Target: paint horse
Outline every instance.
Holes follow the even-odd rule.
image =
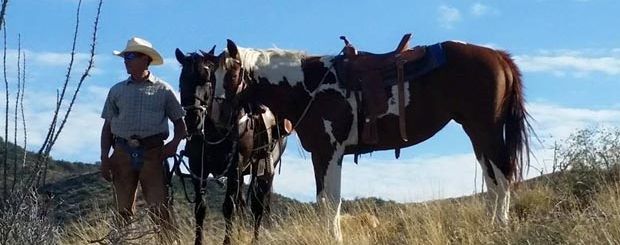
[[[311,153],[316,185],[317,201],[326,212],[330,231],[337,241],[342,241],[340,222],[342,159],[345,154],[359,154],[379,150],[395,149],[398,157],[399,149],[417,144],[431,137],[452,120],[460,124],[470,139],[477,159],[482,168],[489,191],[489,210],[495,222],[507,223],[509,219],[510,188],[514,182],[522,179],[523,168],[529,165],[529,146],[528,135],[531,129],[528,122],[520,71],[507,52],[479,46],[450,41],[423,47],[422,54],[408,47],[408,40],[403,40],[396,51],[380,55],[356,51],[348,42],[341,56],[307,56],[301,52],[272,49],[267,50],[240,48],[230,39],[227,43],[227,50],[220,55],[226,59],[215,72],[216,80],[215,96],[229,100],[229,96],[237,96],[242,100],[257,101],[269,107],[278,118],[286,118],[291,121],[304,149]],[[366,108],[369,99],[361,89],[353,89],[346,83],[362,87],[378,87],[375,92],[384,94],[386,99],[369,102],[381,104],[382,109],[376,115],[376,140],[365,141],[361,136],[367,122],[372,121]],[[352,77],[359,80],[345,80]],[[364,85],[359,82],[376,84]]]
[[[214,72],[217,67],[217,58],[213,54],[213,48],[210,52],[192,53],[187,56],[177,48],[176,57],[182,68],[179,81],[180,86],[181,103],[187,113],[185,120],[190,137],[187,141],[185,151],[188,157],[194,190],[196,194],[195,200],[196,235],[195,244],[202,244],[203,235],[202,231],[206,208],[206,179],[210,173],[215,177],[226,177],[226,193],[223,209],[226,225],[224,244],[229,244],[232,227],[232,215],[235,210],[241,211],[245,201],[241,192],[243,185],[243,176],[251,173],[251,180],[247,194],[250,199],[252,212],[254,216],[254,240],[258,239],[258,233],[262,218],[269,213],[269,207],[275,166],[279,161],[286,144],[285,134],[279,129],[274,116],[268,108],[257,106],[252,107],[246,106],[227,111],[227,121],[216,123],[205,115],[213,112],[213,91],[215,79]],[[229,103],[237,105],[236,101]]]

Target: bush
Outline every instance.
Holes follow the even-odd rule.
[[[50,207],[52,200],[41,196],[33,192],[25,191],[15,191],[5,200],[0,203],[0,244],[36,244],[40,245],[49,244],[56,244],[56,240],[59,232],[59,226],[53,223],[49,211],[54,209]]]
[[[617,182],[620,179],[618,174],[620,167],[620,129],[616,128],[590,128],[579,131],[571,136],[566,142],[555,149],[558,156],[554,165],[554,170],[558,170],[563,173],[550,184],[559,194],[576,198],[577,203],[575,203],[578,208],[583,208],[589,205],[595,194],[601,191],[601,187]]]

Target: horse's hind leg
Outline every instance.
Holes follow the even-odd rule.
[[[494,220],[506,225],[509,220],[510,189],[512,181],[511,177],[515,171],[513,164],[509,160],[507,148],[503,135],[502,126],[480,127],[463,126],[466,132],[469,136],[472,142],[476,157],[482,169],[484,175],[487,188],[488,209],[492,215]]]
[[[259,231],[261,223],[264,217],[268,217],[270,213],[270,205],[272,189],[273,177],[273,173],[269,173],[261,176],[255,176],[253,173],[253,178],[252,183],[249,190],[251,197],[251,209],[254,216],[254,243],[258,242]]]

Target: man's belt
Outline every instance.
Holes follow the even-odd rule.
[[[148,149],[160,146],[162,146],[165,138],[165,134],[161,133],[162,134],[158,134],[142,138],[140,138],[134,135],[127,139],[120,137],[115,137],[115,143],[129,146],[131,148],[141,148]]]

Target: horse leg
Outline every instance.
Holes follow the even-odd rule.
[[[234,168],[230,168],[227,177],[227,188],[224,202],[223,207],[223,213],[225,220],[225,235],[223,244],[230,244],[230,237],[232,233],[232,220],[234,212],[237,208],[238,195],[240,195],[239,190],[240,181],[236,171],[234,171],[236,167]],[[229,173],[232,172],[232,174]]]
[[[340,220],[341,196],[341,174],[344,149],[335,149],[330,156],[330,154],[321,154],[313,152],[312,155],[312,160],[314,168],[315,177],[317,192],[317,202],[323,217],[329,217],[333,219],[327,223],[332,235],[338,243],[342,243],[343,239],[341,231]]]
[[[206,188],[201,188],[206,185],[206,180],[205,182],[197,180],[194,180],[195,204],[194,212],[195,214],[195,222],[196,220],[195,229],[195,244],[198,245],[202,244],[203,238],[203,224],[206,213],[206,205],[205,192]]]
[[[272,189],[273,177],[273,173],[272,173],[261,176],[256,176],[253,174],[252,182],[250,186],[251,198],[251,206],[252,212],[254,216],[254,234],[253,243],[256,244],[258,240],[260,226],[262,221],[263,217],[268,217],[270,213],[270,204]]]
[[[487,198],[488,204],[487,209],[491,214],[493,218],[493,222],[498,222],[502,224],[507,224],[509,220],[510,189],[512,181],[511,177],[515,169],[511,169],[511,164],[508,155],[508,150],[503,135],[503,131],[501,127],[476,128],[464,127],[472,142],[477,160],[481,166],[485,178],[485,182],[488,189]]]

